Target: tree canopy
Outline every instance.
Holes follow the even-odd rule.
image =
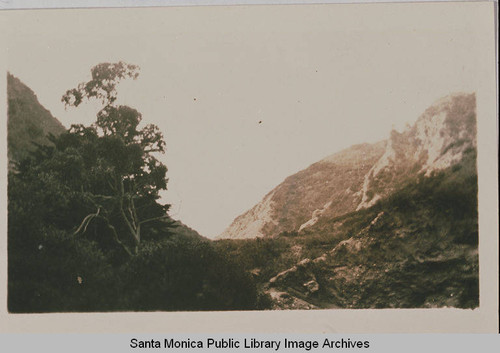
[[[76,88],[68,90],[62,98],[67,107],[77,107],[86,100],[98,99],[104,107],[97,113],[96,122],[89,126],[74,125],[66,132],[57,137],[51,137],[54,147],[41,148],[31,160],[24,161],[19,169],[21,178],[34,178],[38,175],[50,175],[50,180],[61,199],[51,204],[58,208],[70,202],[80,210],[77,215],[68,216],[64,206],[59,210],[50,210],[44,217],[60,218],[63,227],[73,229],[75,235],[82,235],[88,232],[90,227],[100,227],[123,250],[130,255],[137,253],[144,227],[153,226],[167,226],[169,218],[167,213],[169,206],[159,203],[159,192],[167,187],[166,173],[168,168],[154,156],[165,151],[165,143],[162,133],[156,125],[150,124],[141,127],[142,114],[130,107],[116,104],[118,83],[125,78],[137,79],[139,67],[120,62],[99,64],[91,69],[91,81],[80,83]]]
[[[142,124],[142,115],[132,107],[117,104],[118,85],[121,80],[138,78],[138,67],[120,62],[100,64],[91,69],[91,79],[66,92],[61,100],[68,107],[76,108],[88,100],[96,100],[102,104],[94,123],[88,126],[74,125],[59,135],[50,137],[51,143],[36,146],[28,158],[24,158],[9,172],[8,195],[8,277],[8,308],[13,312],[92,311],[127,310],[203,310],[254,309],[259,305],[256,286],[249,274],[215,248],[211,242],[168,216],[169,205],[161,203],[160,192],[167,187],[167,168],[158,158],[165,150],[165,141],[158,127],[152,124]]]

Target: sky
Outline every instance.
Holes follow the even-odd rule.
[[[208,237],[216,237],[239,215],[253,206],[288,176],[331,154],[355,144],[385,140],[393,128],[400,130],[413,123],[424,110],[436,100],[454,92],[474,92],[478,83],[477,31],[468,5],[451,7],[444,5],[379,5],[292,6],[251,6],[151,9],[51,10],[9,13],[4,32],[7,43],[7,69],[35,91],[40,102],[67,127],[74,123],[92,124],[99,106],[92,103],[65,110],[60,98],[65,91],[89,79],[91,67],[99,63],[123,61],[141,66],[139,78],[119,85],[119,103],[129,105],[143,114],[143,122],[157,124],[165,136],[167,152],[159,158],[168,166],[168,189],[163,196],[164,201],[172,204],[171,215]]]

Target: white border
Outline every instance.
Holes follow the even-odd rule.
[[[182,333],[188,332],[253,333],[299,332],[303,333],[366,332],[378,333],[383,332],[445,332],[466,333],[483,332],[498,333],[498,130],[497,71],[495,31],[482,41],[484,53],[489,53],[480,72],[482,81],[485,85],[478,95],[478,117],[488,117],[478,119],[479,189],[480,234],[487,234],[489,240],[484,242],[485,236],[480,236],[480,308],[475,310],[443,309],[407,309],[337,310],[267,312],[135,313],[31,314],[7,314],[4,303],[0,308],[0,332],[23,332],[42,333],[57,332],[90,333],[159,332]],[[21,4],[17,1],[0,0],[0,8],[15,9],[40,7],[47,8],[64,8],[134,6],[143,7],[156,6],[249,4],[270,3],[265,1],[137,1],[116,0],[98,1],[26,1]],[[6,246],[3,240],[0,244],[0,283],[6,283]],[[6,169],[1,168],[0,199],[2,209],[6,210]],[[493,5],[477,4],[485,8],[490,25],[494,25],[496,12],[490,14]],[[6,102],[5,80],[1,84],[0,97],[1,105]],[[6,128],[0,130],[2,150],[6,151]],[[310,1],[271,1],[279,4],[318,3]],[[2,212],[2,232],[6,234],[6,212]],[[0,66],[6,58],[4,48],[0,48]],[[3,15],[8,15],[8,10],[0,13],[0,26]],[[322,1],[319,3],[334,3],[333,1]],[[349,1],[334,1],[339,4]],[[6,110],[2,109],[2,115],[6,115]],[[3,294],[0,300],[5,303]]]

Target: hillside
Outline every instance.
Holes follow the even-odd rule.
[[[465,151],[463,161],[447,169],[414,179],[372,207],[332,218],[322,218],[315,224],[299,233],[285,233],[280,236],[237,240],[218,240],[217,246],[246,268],[258,282],[262,291],[268,295],[274,309],[353,308],[389,308],[448,307],[471,308],[477,307],[479,303],[477,192],[476,158],[475,150]]]
[[[221,234],[218,238],[248,238],[268,236],[273,236],[283,232],[296,231],[315,222],[322,215],[331,217],[354,211],[361,201],[364,177],[383,154],[385,142],[374,144],[363,144],[357,145],[330,156],[291,176],[264,197],[263,201],[239,217]]]
[[[475,94],[454,94],[437,101],[421,115],[413,126],[402,132],[392,131],[388,140],[373,144],[356,145],[328,157],[289,177],[264,197],[261,202],[245,213],[237,217],[233,222],[218,238],[241,239],[258,237],[275,236],[284,232],[299,232],[312,225],[322,218],[327,219],[372,206],[378,201],[404,185],[409,179],[422,173],[428,175],[434,171],[445,169],[460,161],[465,151],[476,147]]]
[[[476,100],[474,94],[453,94],[438,101],[431,106],[419,117],[414,125],[401,133],[393,130],[387,142],[384,154],[370,170],[364,180],[362,200],[357,209],[368,207],[400,187],[406,182],[408,178],[422,173],[428,176],[431,172],[445,169],[461,161],[466,151],[476,148]]]
[[[393,131],[389,139],[381,144],[356,146],[331,156],[288,178],[268,195],[264,201],[237,219],[224,234],[228,239],[217,240],[216,245],[251,272],[273,309],[358,308],[422,308],[443,307],[476,308],[479,304],[479,285],[475,95],[458,94],[442,99],[425,111],[413,126],[401,133]],[[264,223],[256,217],[263,203],[267,205],[267,217]],[[360,155],[367,156],[361,173],[353,173],[355,166],[359,166]],[[311,218],[304,223],[305,216],[294,210],[305,207]],[[341,167],[352,179],[343,174],[334,174]],[[255,225],[265,223],[255,233]],[[253,238],[248,229],[254,230]]]
[[[64,126],[46,109],[40,104],[34,92],[17,78],[8,72],[7,78],[8,114],[8,154],[9,162],[18,161],[26,157],[28,153],[36,148],[36,145],[46,145],[50,143],[47,137],[49,134],[58,135],[65,131]]]

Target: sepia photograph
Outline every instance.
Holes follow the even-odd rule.
[[[485,3],[444,3],[440,4],[400,4],[269,6],[218,6],[123,9],[21,10],[2,13],[6,131],[5,171],[6,179],[6,308],[8,315],[62,313],[230,312],[241,313],[319,312],[328,315],[370,312],[375,315],[415,308],[422,317],[447,310],[457,315],[478,315],[499,294],[489,289],[499,280],[483,279],[484,268],[498,249],[498,218],[482,217],[481,202],[495,215],[494,199],[482,198],[481,172],[489,175],[480,158],[497,158],[481,149],[481,129],[495,127],[496,95],[491,66],[485,69],[485,53],[494,46],[483,35],[494,27],[484,19]]]

